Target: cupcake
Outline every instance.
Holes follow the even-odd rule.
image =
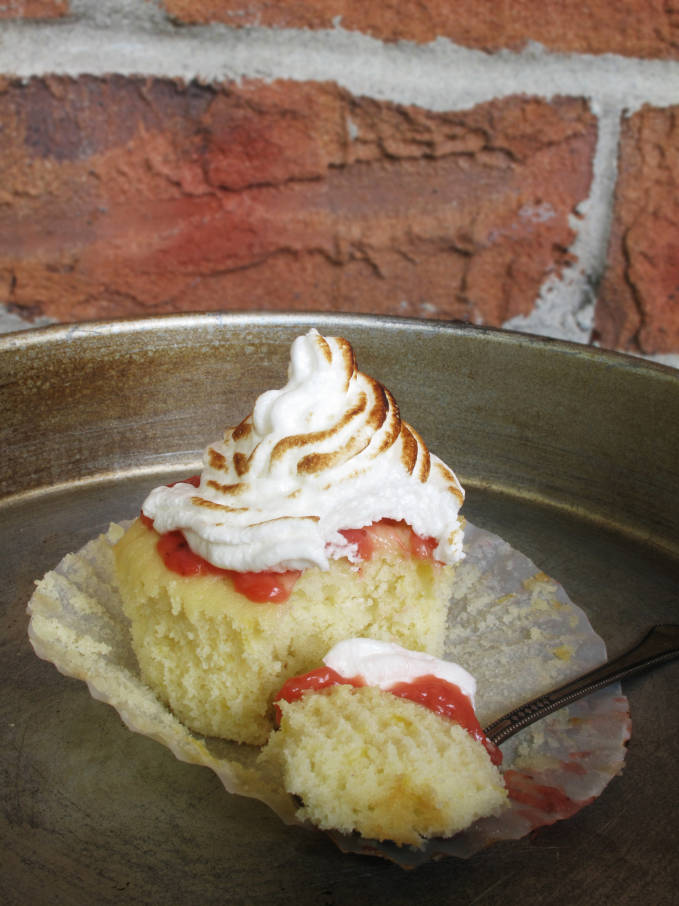
[[[270,771],[289,793],[302,800],[297,816],[323,829],[358,834],[369,839],[419,847],[432,837],[451,837],[482,817],[500,812],[508,795],[498,766],[499,752],[486,739],[473,712],[475,680],[460,666],[388,643],[358,637],[338,643],[323,659],[324,666],[286,682],[277,697],[279,724],[259,756],[259,766]]]
[[[115,547],[116,575],[142,677],[183,723],[198,733],[256,744],[266,742],[272,725],[274,694],[286,679],[309,669],[340,639],[364,635],[441,655],[455,563],[461,558],[463,530],[459,510],[465,496],[452,470],[429,451],[415,430],[402,420],[392,394],[378,382],[359,371],[350,344],[341,338],[324,337],[313,330],[293,342],[286,386],[261,394],[249,415],[205,451],[201,475],[151,491],[140,514]]]

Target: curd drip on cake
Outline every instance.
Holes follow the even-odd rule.
[[[142,504],[142,513],[115,548],[117,576],[142,677],[183,722],[200,733],[256,743],[265,742],[273,719],[272,697],[284,680],[317,664],[327,649],[343,638],[366,635],[441,654],[455,561],[461,559],[463,530],[459,511],[464,494],[453,472],[428,449],[415,430],[402,420],[392,394],[379,383],[358,370],[351,345],[343,338],[323,337],[314,330],[294,340],[286,386],[260,395],[251,414],[206,449],[201,475],[153,490]]]

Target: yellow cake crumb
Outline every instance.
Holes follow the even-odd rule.
[[[369,636],[441,656],[454,567],[396,555],[376,556],[358,569],[344,560],[333,560],[328,571],[310,567],[301,574],[287,603],[254,603],[236,591],[228,576],[212,575],[183,577],[167,569],[156,549],[157,535],[137,519],[114,548],[117,579],[125,612],[131,623],[132,642],[144,681],[186,726],[199,733],[258,745],[265,743],[272,725],[271,699],[287,678],[314,668],[337,641],[354,636]]]
[[[483,745],[457,724],[428,710],[423,706],[369,686],[356,687],[341,684],[319,693],[306,693],[299,701],[279,703],[282,713],[280,729],[273,731],[259,758],[259,765],[278,773],[286,790],[303,801],[297,816],[322,829],[351,833],[355,831],[368,839],[383,840],[420,847],[430,837],[450,837],[484,816],[499,812],[508,797],[500,772],[492,763]]]

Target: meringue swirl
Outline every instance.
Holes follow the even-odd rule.
[[[252,413],[205,451],[199,488],[185,482],[152,490],[141,508],[159,533],[180,529],[192,550],[216,566],[242,571],[303,569],[312,565],[326,570],[331,558],[347,557],[355,562],[357,549],[341,533],[341,529],[360,528],[384,518],[406,521],[418,535],[437,539],[436,558],[452,564],[462,557],[462,530],[458,514],[465,495],[453,471],[429,450],[417,432],[401,418],[393,395],[377,381],[359,371],[351,345],[341,337],[323,337],[314,328],[293,342],[286,386],[265,392],[257,399]]]
[[[395,643],[367,638],[357,637],[343,640],[333,646],[323,659],[324,664],[346,679],[360,677],[368,685],[387,690],[400,683],[410,683],[422,677],[433,676],[457,686],[475,707],[476,679],[459,664],[437,658],[425,652],[409,650]]]

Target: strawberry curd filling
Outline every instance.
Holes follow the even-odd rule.
[[[493,764],[499,765],[502,761],[502,752],[485,735],[476,716],[471,700],[457,685],[432,674],[426,674],[407,681],[398,682],[384,690],[391,694],[408,699],[459,725],[475,739],[484,745]],[[367,685],[362,676],[345,677],[330,667],[324,666],[302,675],[293,677],[284,684],[275,699],[276,723],[280,722],[281,713],[277,701],[295,702],[309,692],[321,692],[339,684],[348,684],[357,687]]]
[[[241,572],[215,566],[190,548],[181,529],[159,534],[157,549],[166,567],[181,576],[221,575],[230,578],[236,590],[255,603],[283,603],[288,600],[296,582],[301,574],[302,570]],[[377,554],[391,554],[423,560],[434,561],[433,553],[437,545],[436,539],[419,537],[406,523],[388,519],[384,519],[363,528],[340,530],[343,537],[351,544],[355,545],[358,559],[362,562],[368,561]],[[142,512],[140,519],[147,528],[155,531],[153,520]],[[183,481],[197,487],[201,476],[194,476]]]

